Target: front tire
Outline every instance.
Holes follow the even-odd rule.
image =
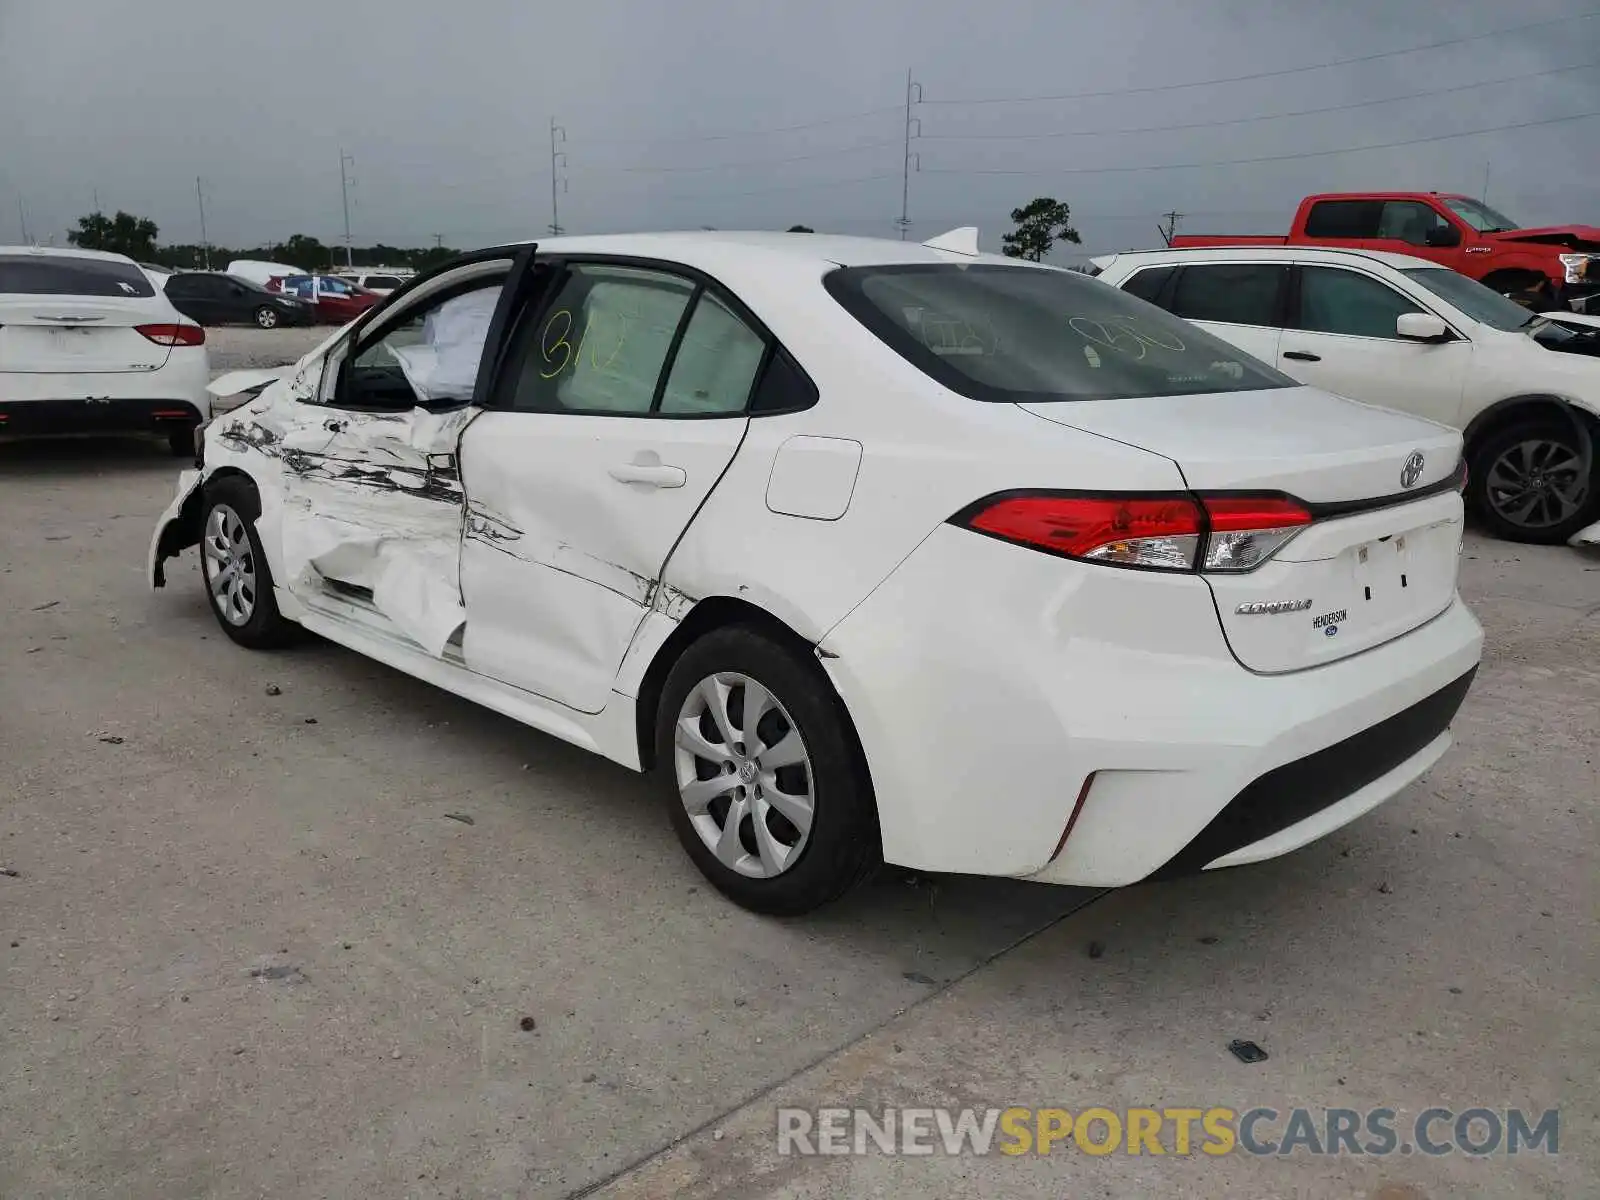
[[[1488,435],[1473,451],[1466,499],[1488,531],[1503,539],[1530,544],[1561,544],[1600,516],[1600,488],[1596,487],[1594,462],[1585,478],[1578,430],[1568,422],[1545,420],[1509,426]]]
[[[276,309],[268,305],[262,305],[255,310],[254,316],[256,324],[263,329],[273,329],[279,324],[279,317]]]
[[[207,486],[202,510],[201,565],[208,603],[226,635],[235,642],[250,649],[266,649],[285,645],[291,638],[295,627],[280,615],[275,600],[270,569],[255,527],[260,505],[253,489],[240,478],[226,478]]]
[[[669,673],[663,689],[657,720],[657,758],[673,827],[691,860],[717,889],[741,906],[762,914],[785,916],[806,913],[839,897],[868,874],[881,857],[874,796],[848,716],[818,665],[755,629],[735,626],[716,629],[691,645]]]

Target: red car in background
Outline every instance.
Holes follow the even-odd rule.
[[[342,325],[352,320],[384,298],[381,294],[364,289],[344,279],[329,275],[294,275],[272,278],[267,285],[268,289],[297,297],[314,306],[317,319],[322,322]]]

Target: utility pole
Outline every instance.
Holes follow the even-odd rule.
[[[348,268],[353,266],[352,242],[350,224],[348,188],[356,182],[353,178],[347,178],[346,167],[355,165],[354,157],[345,153],[341,147],[340,152],[341,184],[344,222],[344,238]]]
[[[560,170],[568,165],[566,153],[557,149],[558,145],[566,142],[566,130],[558,125],[552,115],[550,122],[551,184],[551,208],[552,214],[549,231],[552,236],[560,236],[564,230],[559,221],[558,204],[558,191],[565,191],[567,187],[567,179],[560,175]]]
[[[1173,210],[1162,215],[1166,222],[1164,227],[1158,225],[1158,230],[1163,238],[1165,245],[1170,247],[1178,225],[1186,214]]]
[[[443,237],[441,233],[435,233],[433,236],[435,243],[436,249],[442,248]]]
[[[97,213],[101,212],[100,200],[97,187],[92,189],[93,205],[92,212]]]
[[[1481,202],[1486,205],[1489,185],[1491,166],[1491,162],[1486,162],[1485,166],[1483,190],[1482,191]]]
[[[22,245],[32,245],[28,230],[26,212],[23,198],[19,192],[17,199]]]
[[[922,86],[912,79],[912,70],[908,68],[906,82],[902,202],[902,212],[896,223],[899,229],[901,241],[906,239],[911,223],[908,213],[909,191],[909,176],[914,168],[920,171],[920,158],[911,151],[912,138],[920,136],[920,119],[912,116],[912,104],[922,102]]]
[[[206,228],[204,199],[202,187],[202,177],[196,176],[196,192],[199,211],[201,242],[205,269],[209,271],[212,267],[209,243]]]

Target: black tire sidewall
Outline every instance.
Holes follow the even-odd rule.
[[[201,517],[202,556],[201,579],[208,604],[222,630],[236,643],[254,649],[269,648],[285,645],[294,627],[282,617],[276,605],[271,570],[256,527],[260,513],[258,500],[252,488],[240,480],[230,478],[206,485]],[[255,604],[250,618],[242,625],[231,624],[220,610],[206,574],[203,541],[213,508],[225,504],[240,517],[251,546],[256,584]]]
[[[752,627],[732,626],[712,631],[690,646],[667,676],[657,716],[657,770],[675,832],[695,865],[718,890],[745,908],[768,915],[789,916],[808,912],[837,898],[866,875],[881,857],[875,802],[855,736],[840,700],[820,668],[793,650]],[[724,866],[701,840],[681,800],[676,779],[673,733],[678,713],[689,692],[705,678],[719,671],[739,672],[763,684],[792,716],[810,755],[814,812],[811,834],[795,865],[771,879],[749,879]]]
[[[1518,442],[1534,438],[1557,441],[1578,453],[1577,434],[1570,424],[1547,419],[1508,426],[1490,434],[1472,451],[1466,501],[1486,530],[1501,539],[1527,544],[1564,544],[1575,533],[1593,522],[1600,513],[1600,484],[1592,463],[1589,494],[1579,511],[1560,524],[1543,529],[1526,529],[1508,521],[1494,510],[1488,499],[1487,490],[1490,469],[1507,448]],[[1600,451],[1600,437],[1595,437],[1596,449]]]

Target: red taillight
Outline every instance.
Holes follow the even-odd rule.
[[[1300,502],[1281,496],[1195,496],[1079,495],[1043,493],[1000,496],[955,519],[966,527],[1006,540],[1074,558],[1115,565],[1167,570],[1237,572],[1260,566],[1314,518]]]
[[[204,331],[200,326],[187,324],[163,324],[136,325],[137,331],[147,339],[157,344],[167,346],[196,346],[204,344],[205,338]]]
[[[1242,497],[1208,496],[1202,498],[1211,530],[1219,532],[1250,531],[1308,525],[1313,518],[1303,505],[1284,497]]]
[[[1044,494],[1003,497],[982,508],[964,521],[968,527],[997,537],[1071,557],[1129,565],[1192,570],[1202,516],[1194,501],[1186,497],[1080,496]]]

